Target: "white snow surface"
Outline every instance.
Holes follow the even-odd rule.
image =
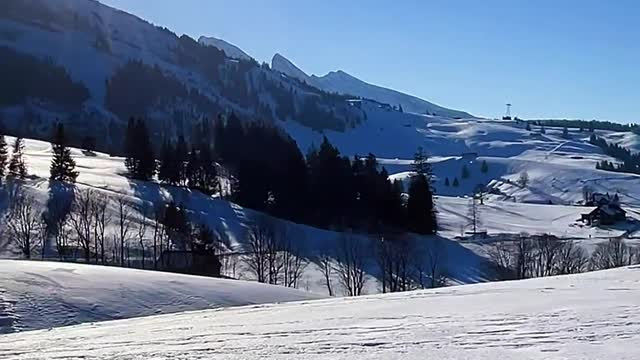
[[[640,295],[640,266],[576,275],[483,284],[354,298],[342,298],[202,311],[105,322],[0,336],[0,357],[4,359],[58,359],[81,358],[104,359],[400,359],[532,359],[631,360],[640,357],[640,313],[637,308]]]
[[[55,262],[7,260],[0,260],[0,333],[41,329],[91,322],[223,307],[313,299],[318,299],[320,295],[293,289],[252,282],[112,267]]]

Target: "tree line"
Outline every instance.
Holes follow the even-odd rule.
[[[587,271],[601,270],[631,265],[640,263],[640,248],[627,245],[623,239],[613,238],[598,244],[593,252],[589,254],[577,243],[572,240],[563,240],[547,234],[534,236],[527,234],[521,234],[515,239],[495,242],[489,252],[491,260],[498,268],[500,274],[503,279],[520,279],[580,273]]]
[[[617,144],[609,143],[604,139],[593,134],[590,137],[590,143],[601,148],[605,154],[620,160],[622,162],[616,164],[610,161],[604,160],[601,161],[596,164],[596,168],[602,170],[640,174],[640,153],[632,153],[631,150]]]
[[[374,155],[346,157],[324,137],[319,147],[312,147],[304,157],[293,139],[274,126],[260,122],[251,121],[243,122],[234,114],[211,121],[201,121],[200,135],[188,144],[182,136],[175,140],[165,140],[158,155],[154,151],[145,121],[141,119],[130,119],[125,138],[126,168],[132,178],[145,181],[157,180],[167,185],[188,187],[210,195],[220,192],[220,179],[224,176],[232,183],[230,193],[223,194],[240,205],[286,219],[328,229],[352,229],[375,232],[383,228],[401,229],[423,234],[434,234],[437,229],[431,171],[426,153],[421,148],[417,151],[414,161],[415,176],[411,177],[407,191],[408,199],[403,199],[403,182],[389,180],[387,171],[380,166]]]

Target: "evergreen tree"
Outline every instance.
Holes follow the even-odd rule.
[[[461,176],[462,179],[466,179],[469,178],[470,174],[468,168],[466,164],[464,164],[462,169]]]
[[[68,147],[67,148],[63,124],[59,123],[57,124],[54,136],[54,141],[52,145],[53,149],[53,155],[50,170],[50,180],[71,183],[75,183],[79,173],[75,169],[76,164],[71,155],[70,149]]]
[[[179,184],[180,180],[180,171],[179,167],[180,165],[177,160],[177,153],[176,148],[171,142],[165,141],[161,149],[160,160],[158,170],[158,179],[163,182],[175,186]]]
[[[428,162],[428,155],[424,151],[423,147],[419,147],[414,155],[414,160],[412,164],[412,170],[416,173],[420,175],[425,175],[430,182],[431,179],[432,172],[431,170],[431,166]]]
[[[448,187],[450,186],[450,182],[448,177],[446,177],[445,180],[444,184],[447,188]]]
[[[455,177],[452,184],[453,187],[459,187],[459,182],[457,177]]]
[[[481,171],[484,175],[485,174],[488,172],[488,165],[486,161],[487,160],[483,160],[481,166]]]
[[[6,141],[5,136],[0,134],[0,184],[2,179],[6,174],[6,169],[9,161],[9,157],[8,148]]]
[[[27,175],[27,171],[25,162],[23,156],[24,147],[24,143],[23,139],[18,137],[15,141],[13,146],[13,150],[11,160],[8,167],[9,171],[9,176],[16,178],[24,179]]]
[[[429,182],[426,176],[422,175],[417,175],[412,177],[409,189],[409,198],[407,204],[407,213],[409,229],[420,234],[434,234],[437,229],[437,222],[433,198]]]
[[[125,165],[129,173],[134,179],[148,181],[152,179],[156,172],[156,163],[150,138],[145,122],[141,118],[137,121],[131,118],[128,124],[127,131],[125,135]]]
[[[188,146],[183,136],[179,136],[178,141],[175,148],[175,164],[177,172],[177,179],[176,184],[184,186],[187,184],[186,165],[188,160],[189,154]]]

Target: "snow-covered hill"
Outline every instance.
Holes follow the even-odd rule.
[[[394,106],[400,105],[405,111],[421,114],[426,113],[444,117],[457,118],[473,118],[470,114],[465,112],[446,108],[398,91],[374,85],[361,80],[341,70],[330,72],[324,76],[308,75],[289,60],[280,54],[275,54],[272,60],[272,68],[289,76],[317,87],[326,91],[350,95],[354,95],[362,98],[371,99]]]
[[[198,40],[199,43],[209,46],[213,46],[225,52],[228,57],[237,59],[249,60],[253,58],[247,54],[242,50],[236,46],[221,39],[209,36],[201,36]]]
[[[0,356],[4,359],[57,359],[80,358],[105,359],[160,358],[273,359],[425,359],[574,359],[589,360],[612,359],[637,359],[640,355],[640,315],[637,310],[640,293],[640,267],[625,268],[577,275],[508,282],[482,284],[451,288],[343,299],[336,299],[191,312],[114,321],[0,336]]]
[[[41,329],[92,322],[224,307],[316,299],[322,296],[299,290],[250,282],[112,267],[57,262],[0,260],[0,333]]]

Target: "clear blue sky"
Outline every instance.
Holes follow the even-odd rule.
[[[412,94],[441,105],[467,111],[480,116],[502,116],[505,102],[513,102],[513,114],[527,118],[593,118],[623,122],[640,122],[640,1],[634,0],[484,0],[408,0],[393,2],[386,0],[271,0],[99,0],[105,3],[134,14],[155,24],[168,27],[179,35],[185,33],[197,39],[201,35],[211,35],[235,44],[258,60],[269,62],[275,52],[280,52],[308,73],[321,75],[333,70],[341,69],[366,81]]]

